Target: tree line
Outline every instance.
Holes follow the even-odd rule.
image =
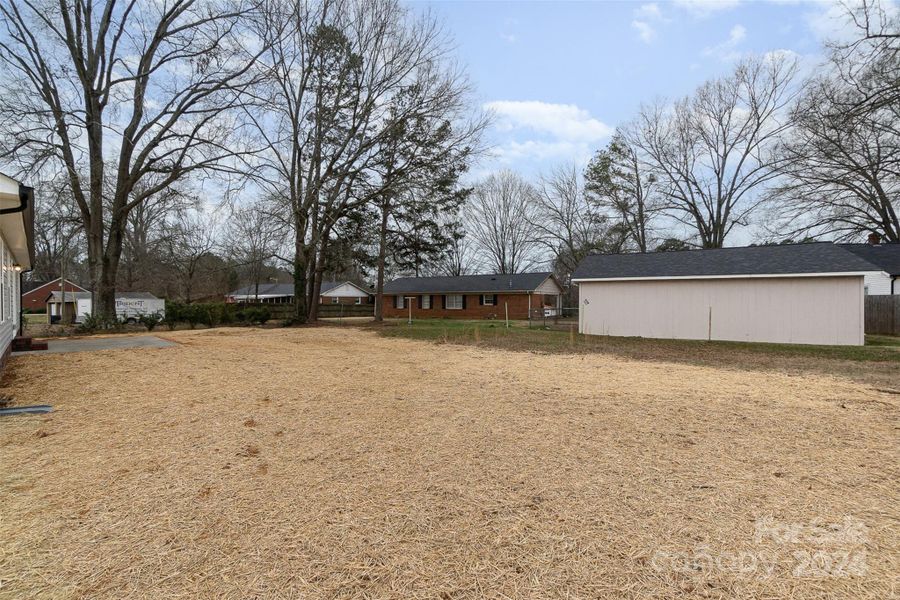
[[[389,0],[173,0],[161,3],[78,0],[45,3],[32,0],[0,0],[0,65],[6,88],[0,99],[0,155],[19,176],[34,182],[38,193],[35,278],[73,274],[97,294],[96,313],[111,314],[116,289],[141,289],[188,301],[216,297],[240,285],[293,281],[297,322],[315,319],[321,282],[336,278],[373,281],[378,301],[384,281],[395,275],[462,274],[479,271],[508,273],[550,266],[565,278],[587,253],[722,247],[737,229],[755,223],[772,239],[859,238],[873,232],[888,241],[900,241],[897,212],[900,90],[898,20],[872,1],[847,12],[860,33],[854,41],[829,45],[827,65],[803,80],[797,59],[786,52],[744,59],[728,74],[703,84],[687,97],[647,102],[585,166],[557,166],[533,181],[507,169],[473,182],[468,170],[487,152],[482,137],[492,118],[478,107],[465,73],[455,62],[450,38],[434,17]]]

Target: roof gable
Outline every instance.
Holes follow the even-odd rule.
[[[384,285],[384,292],[388,294],[407,293],[523,293],[532,292],[553,275],[549,272],[537,272],[533,273],[503,274],[468,275],[453,277],[408,277],[395,279]]]
[[[337,296],[345,295],[348,296],[367,296],[371,293],[359,285],[349,281],[330,281],[321,283],[320,294],[328,296],[330,295]]]
[[[877,267],[831,242],[815,243],[769,246],[758,246],[639,254],[593,255],[583,259],[573,275],[573,280],[648,278],[753,276],[781,276],[794,274],[839,273],[880,271]]]
[[[61,277],[46,282],[40,283],[23,292],[23,296],[41,291],[45,288],[61,281]],[[77,289],[76,291],[88,292],[89,291],[85,288],[66,278],[65,283]],[[51,293],[48,289],[47,294]]]

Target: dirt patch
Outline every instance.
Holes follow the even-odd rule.
[[[52,403],[55,413],[4,420],[0,429],[0,545],[0,597],[309,598],[359,597],[876,598],[890,597],[900,564],[900,499],[897,444],[900,398],[840,377],[755,372],[632,360],[602,355],[541,355],[384,338],[348,327],[300,329],[171,332],[177,347],[80,354],[15,357],[3,389],[18,404]]]

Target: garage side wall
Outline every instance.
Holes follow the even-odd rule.
[[[636,281],[628,282],[579,282],[580,331],[585,334],[675,339],[703,339],[783,343],[857,345],[864,344],[863,293],[862,276],[840,276],[836,277],[813,277]]]

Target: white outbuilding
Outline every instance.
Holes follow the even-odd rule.
[[[882,269],[833,243],[804,244],[748,247],[640,254],[594,255],[583,259],[571,279],[579,288],[579,332],[590,335],[633,336],[652,338],[718,340],[807,344],[862,345],[864,341],[864,277]]]

